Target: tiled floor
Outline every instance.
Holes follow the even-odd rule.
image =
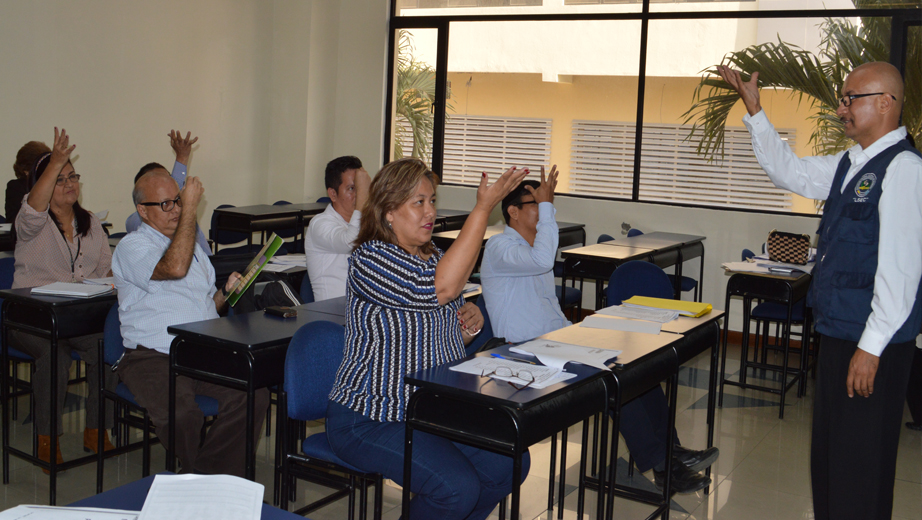
[[[728,386],[723,409],[718,409],[715,441],[722,454],[713,468],[714,483],[709,494],[676,495],[670,519],[813,519],[809,473],[809,446],[813,389],[811,380],[806,398],[797,399],[795,390],[789,391],[785,419],[778,420],[777,396],[755,391],[741,391]],[[704,355],[683,368],[679,390],[678,432],[684,445],[696,448],[705,447],[708,358]],[[893,519],[917,519],[922,517],[922,433],[903,429],[901,436],[894,499]],[[39,469],[14,458],[11,462],[10,484],[0,487],[0,510],[22,503],[47,503],[49,480]],[[522,519],[549,519],[557,517],[557,511],[547,512],[549,441],[532,447],[532,470],[523,487]],[[66,504],[95,493],[95,464],[65,471],[58,479],[58,504]],[[69,400],[69,412],[65,414],[62,448],[65,459],[82,455],[83,400],[74,395]],[[141,477],[141,454],[137,451],[107,461],[105,467],[105,490]],[[271,501],[274,435],[259,442],[257,479],[266,486],[266,499]],[[564,519],[576,519],[576,483],[578,442],[571,442],[568,449],[567,494],[564,510]],[[615,499],[617,518],[645,518],[652,507],[622,499]],[[400,490],[388,484],[384,489],[384,519],[395,520],[400,516]],[[30,443],[31,425],[22,411],[18,421],[13,421],[13,443],[24,448]],[[309,515],[314,520],[347,518],[345,499]],[[316,487],[300,483],[297,506],[319,493]],[[163,449],[157,445],[153,450],[153,471],[164,467]],[[649,475],[635,475],[635,484],[652,489]],[[588,492],[586,514],[594,516],[594,493]],[[727,371],[734,372],[738,363],[731,354]],[[575,426],[570,433],[571,441],[579,441],[579,429]],[[76,394],[84,390],[76,385],[70,389]]]

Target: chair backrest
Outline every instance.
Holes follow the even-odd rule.
[[[331,203],[331,201],[330,197],[326,196],[321,196],[323,197],[318,198],[316,202],[319,203]]]
[[[315,301],[309,274],[308,272],[305,272],[302,281],[300,289],[300,296],[303,303],[311,303]]]
[[[613,236],[606,234],[600,234],[598,238],[597,243],[603,243],[601,242],[611,241],[615,240]]]
[[[0,259],[0,289],[10,289],[12,286],[14,275],[15,257],[4,257]]]
[[[316,321],[305,324],[295,333],[290,342],[285,361],[284,389],[288,396],[288,414],[290,418],[300,420],[315,420],[325,417],[329,395],[335,380],[336,374],[342,361],[345,344],[345,330],[343,326],[329,321]]]
[[[674,298],[673,287],[666,273],[659,267],[654,264],[643,261],[630,261],[618,267],[612,274],[607,291],[607,299],[608,305],[620,305],[623,301],[636,295],[641,296],[670,299]]]
[[[123,339],[120,332],[120,322],[118,312],[118,304],[111,307],[104,324],[103,346],[104,350],[104,360],[106,364],[112,365],[119,359],[124,351]]]
[[[248,237],[245,233],[239,232],[234,232],[219,230],[216,227],[216,214],[212,213],[211,226],[209,232],[211,240],[218,244],[223,245],[234,244],[246,241]],[[222,209],[236,207],[233,205],[227,204],[223,204],[216,207],[215,209]]]
[[[291,202],[283,200],[280,200],[273,203],[274,206],[283,205],[290,205],[291,203]]]
[[[754,252],[748,249],[744,248],[742,251],[741,258],[742,261],[746,261],[755,256]]]
[[[470,344],[465,347],[467,355],[471,355],[481,350],[481,347],[494,337],[494,334],[489,316],[487,310],[483,294],[480,294],[476,301],[476,306],[480,309],[484,319],[484,323],[480,333]]]
[[[124,237],[129,233],[125,232],[118,232],[114,233],[109,234],[109,238],[122,238]]]
[[[636,236],[643,235],[643,232],[638,229],[633,228],[629,230],[628,229],[627,237],[632,237]]]

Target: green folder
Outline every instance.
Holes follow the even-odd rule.
[[[248,265],[244,272],[243,276],[238,280],[230,291],[226,299],[227,303],[233,307],[257,277],[264,267],[283,244],[284,240],[273,233],[268,241],[252,261]]]

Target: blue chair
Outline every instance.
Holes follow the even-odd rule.
[[[329,395],[335,380],[336,373],[342,361],[345,344],[345,330],[343,326],[328,321],[315,321],[303,325],[291,339],[286,357],[283,391],[279,394],[279,434],[281,438],[281,508],[287,510],[295,478],[311,481],[336,490],[333,494],[319,499],[294,512],[302,516],[344,496],[349,496],[349,518],[353,519],[356,487],[360,490],[360,518],[365,519],[367,485],[371,482],[375,486],[374,507],[374,520],[381,520],[383,475],[362,471],[346,463],[333,453],[325,432],[311,435],[303,441],[299,453],[295,442],[297,429],[303,432],[301,421],[311,421],[325,418]]]
[[[276,234],[284,240],[291,238],[296,238],[302,231],[294,227],[293,229],[281,230],[276,231]],[[292,203],[284,200],[280,200],[273,203],[274,206],[291,205]]]
[[[608,305],[620,305],[622,301],[637,295],[667,299],[674,299],[673,287],[670,283],[667,275],[660,267],[648,262],[634,260],[620,266],[612,273],[607,290],[607,297]]]
[[[100,387],[99,398],[99,410],[105,410],[105,399],[111,399],[115,404],[115,438],[117,449],[107,452],[100,450],[97,454],[97,493],[102,492],[102,484],[105,458],[142,448],[142,478],[150,475],[150,445],[152,441],[149,435],[155,430],[146,409],[141,406],[124,383],[119,382],[115,389]],[[105,370],[109,370],[122,356],[125,350],[120,330],[120,324],[117,305],[113,305],[108,314],[104,326],[104,334],[98,349],[99,354],[98,373],[101,382],[105,380]],[[219,402],[211,397],[197,394],[195,400],[206,418],[218,416]],[[141,429],[143,440],[133,443],[127,442],[130,427]],[[100,412],[98,426],[100,430],[104,429],[104,414]],[[202,432],[204,436],[205,428],[203,424]],[[159,442],[158,438],[152,442]]]
[[[33,357],[10,346],[9,345],[8,352],[12,370],[11,389],[9,396],[12,400],[11,405],[11,411],[13,420],[18,420],[18,397],[25,395],[31,395],[31,381],[27,381],[19,378],[19,363],[26,363],[30,365],[30,375],[35,369],[35,361]],[[15,261],[14,257],[4,257],[0,259],[0,289],[10,289],[12,285],[14,276],[14,267]],[[0,308],[4,300],[0,297]],[[0,313],[0,320],[2,320],[2,313]]]
[[[330,203],[332,202],[329,196],[322,196],[315,201],[318,203]]]
[[[494,334],[487,310],[483,294],[480,294],[476,300],[476,304],[481,311],[484,319],[484,323],[480,333],[470,344],[465,347],[466,353],[468,355],[472,355],[475,353],[480,352],[489,340],[493,339]]]
[[[698,282],[692,278],[686,276],[682,276],[680,290],[684,292],[694,291],[694,301],[698,301]],[[643,235],[643,232],[637,229],[629,229],[627,236],[630,237]],[[674,275],[667,275],[671,283],[675,286],[676,276]]]
[[[315,301],[309,274],[308,272],[305,272],[302,281],[300,289],[300,296],[303,303],[311,303]]]
[[[599,243],[616,240],[613,236],[607,234],[600,234],[598,238],[597,243]]]

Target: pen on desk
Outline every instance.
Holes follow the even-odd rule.
[[[493,353],[491,353],[491,356],[497,358],[506,360],[534,365],[538,365],[538,363],[522,359],[512,358],[506,357],[499,354]]]

